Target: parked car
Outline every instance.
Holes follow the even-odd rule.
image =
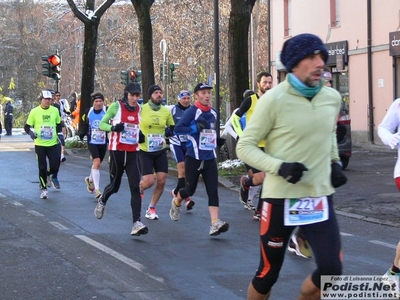
[[[351,127],[351,120],[348,111],[345,107],[345,103],[342,101],[342,107],[339,114],[337,122],[337,139],[339,154],[343,167],[343,169],[347,168],[352,152]],[[220,155],[221,161],[237,158],[236,151],[236,139],[231,136],[228,131],[229,129],[230,119],[229,119],[221,135],[221,137],[225,139],[225,143],[220,149]]]

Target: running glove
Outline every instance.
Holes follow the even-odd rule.
[[[143,131],[139,131],[139,143],[141,143],[145,142],[145,137],[143,133],[141,132]]]
[[[204,129],[209,129],[209,127],[206,121],[202,120],[200,120],[196,122],[197,131],[200,132]]]
[[[346,184],[347,180],[347,178],[342,171],[342,166],[338,163],[332,163],[331,166],[331,182],[333,187],[336,188]]]
[[[302,175],[303,177],[303,172],[309,170],[301,163],[296,162],[294,163],[284,163],[286,162],[282,163],[279,169],[278,174],[284,178],[287,182],[294,184],[301,180]]]
[[[117,125],[112,126],[111,131],[116,132],[122,132],[124,129],[124,123],[120,122],[122,123],[115,124]]]
[[[37,138],[37,134],[33,131],[31,130],[29,133],[30,136],[32,140],[36,139]]]

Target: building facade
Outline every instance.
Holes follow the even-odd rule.
[[[326,45],[329,53],[327,67],[332,73],[334,77],[334,87],[341,93],[350,113],[353,139],[362,142],[381,143],[375,131],[390,105],[395,99],[400,97],[400,0],[271,0],[271,52],[274,59],[271,63],[271,69],[278,82],[284,79],[285,73],[284,67],[280,61],[280,53],[283,43],[291,37],[303,33],[312,33],[320,37]]]

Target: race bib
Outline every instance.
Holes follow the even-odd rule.
[[[215,130],[211,129],[204,129],[200,132],[199,139],[199,149],[202,150],[212,150],[216,148],[216,134]]]
[[[310,197],[298,199],[285,199],[284,208],[284,226],[293,226],[304,225],[322,222],[327,220],[329,215],[329,210],[328,205],[327,196],[320,197]]]
[[[161,150],[164,148],[164,142],[165,144],[164,135],[162,134],[148,134],[147,137],[147,141],[148,150],[149,152],[153,152]]]
[[[182,142],[187,142],[188,140],[187,135],[179,135],[179,140]]]
[[[126,144],[135,145],[133,144],[138,144],[139,136],[139,126],[136,124],[134,124],[124,123],[124,130],[121,132],[120,137],[120,142]]]
[[[104,131],[97,129],[92,129],[91,132],[91,136],[90,143],[95,144],[100,144],[104,145],[106,142],[106,134]]]
[[[44,140],[51,140],[53,139],[54,131],[54,127],[52,126],[41,126],[40,129],[40,138]]]

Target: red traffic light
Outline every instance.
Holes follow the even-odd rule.
[[[54,66],[59,66],[61,63],[61,58],[57,55],[52,55],[48,57],[47,61]]]
[[[133,70],[132,69],[129,73],[129,75],[132,81],[133,80],[136,78],[136,72]]]

